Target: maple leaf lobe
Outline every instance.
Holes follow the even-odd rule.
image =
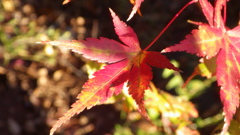
[[[109,8],[111,15],[113,19],[113,22],[115,27],[115,31],[119,38],[125,45],[129,46],[129,49],[133,52],[137,52],[141,51],[140,45],[136,34],[132,28],[128,26],[127,25],[126,23],[122,22],[116,14]]]
[[[104,102],[115,93],[116,94],[118,94],[121,88],[116,86],[123,83],[127,80],[128,76],[128,62],[127,60],[123,60],[123,61],[105,66],[104,69],[102,69],[98,71],[93,74],[95,77],[91,79],[90,79],[83,85],[83,89],[79,95],[77,97],[78,100],[71,106],[72,108],[61,117],[53,127],[51,130],[51,134],[59,127],[73,116],[73,115],[78,114],[84,110],[85,108],[89,109],[95,105],[100,104]],[[115,89],[111,89],[111,87],[115,87],[114,86],[118,87]]]
[[[128,83],[129,90],[129,94],[132,95],[133,98],[136,102],[139,108],[139,112],[147,119],[149,119],[149,118],[146,111],[144,107],[143,99],[145,90],[148,89],[150,81],[152,78],[153,77],[151,69],[152,69],[150,66],[161,68],[167,68],[179,71],[179,69],[175,67],[170,62],[165,56],[158,52],[148,51],[141,51],[138,56],[134,59],[134,61],[133,65],[130,70],[130,77]]]
[[[95,60],[101,63],[112,63],[126,59],[130,57],[134,54],[129,48],[129,47],[114,40],[109,39],[101,37],[99,38],[101,39],[89,38],[85,39],[87,40],[83,40],[63,41],[44,41],[41,43],[48,43],[52,45],[58,46],[64,48],[72,50],[72,51],[80,54],[84,57],[91,60]]]
[[[212,58],[212,57],[216,56],[222,46],[223,41],[224,43],[223,33],[221,29],[217,29],[209,26],[205,24],[201,25],[200,25],[198,29],[196,29],[192,30],[191,34],[187,35],[184,40],[180,42],[181,43],[174,46],[171,46],[164,49],[163,52],[186,51],[188,53],[195,54],[200,57],[205,57],[208,59]]]

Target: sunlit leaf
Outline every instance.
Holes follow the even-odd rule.
[[[73,104],[71,109],[63,116],[56,123],[51,130],[51,135],[55,132],[55,130],[72,117],[72,116],[81,112],[85,109],[89,109],[95,105],[105,103],[113,94],[118,95],[121,91],[126,81],[127,83],[129,93],[135,101],[137,103],[139,112],[146,118],[148,119],[148,116],[144,106],[143,99],[145,90],[148,89],[148,86],[153,76],[151,70],[151,66],[161,68],[166,68],[175,70],[179,70],[173,66],[165,56],[158,52],[149,51],[145,51],[141,50],[138,39],[133,29],[120,20],[116,14],[110,9],[111,14],[113,19],[113,23],[115,27],[115,31],[119,38],[124,44],[117,41],[105,38],[102,37],[98,39],[92,38],[87,38],[86,40],[64,41],[44,41],[41,43],[45,43],[58,46],[63,48],[70,49],[75,52],[82,54],[82,56],[88,59],[97,61],[101,63],[105,63],[109,64],[97,71],[93,74],[93,78],[91,78],[83,85],[83,89],[78,96],[78,100]]]
[[[223,108],[225,115],[225,124],[223,128],[222,135],[226,132],[231,121],[234,113],[236,112],[236,108],[239,107],[239,103],[240,83],[240,68],[239,64],[240,58],[240,25],[232,29],[229,29],[224,26],[224,21],[221,16],[221,10],[226,0],[216,0],[216,6],[214,7],[206,0],[200,0],[200,2],[203,12],[207,19],[209,24],[200,24],[198,28],[192,31],[192,34],[186,36],[184,40],[177,45],[170,47],[166,48],[163,52],[181,51],[185,51],[189,53],[195,54],[200,57],[205,57],[203,58],[210,59],[216,56],[216,74],[218,84],[221,88],[220,92],[220,96],[224,106]],[[207,77],[213,75],[215,71],[213,69],[206,71],[207,67],[211,67],[211,66],[204,65],[200,65],[195,69],[195,73],[192,75],[199,74],[203,75]],[[215,68],[215,63],[211,65]]]

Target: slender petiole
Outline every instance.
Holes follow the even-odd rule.
[[[190,5],[194,3],[198,2],[198,0],[193,0],[188,3],[176,14],[175,15],[166,26],[165,28],[164,26],[164,28],[157,36],[144,50],[145,51],[149,49],[160,37],[167,29],[179,15],[181,12],[182,14],[183,9],[184,10]]]

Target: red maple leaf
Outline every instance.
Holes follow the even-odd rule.
[[[137,36],[131,27],[127,26],[124,22],[120,21],[119,17],[110,9],[114,24],[116,33],[124,44],[118,42],[114,40],[108,39],[103,37],[99,39],[91,38],[87,38],[86,40],[74,41],[45,41],[41,42],[59,46],[60,47],[71,49],[73,51],[79,53],[83,55],[83,57],[103,63],[109,63],[104,68],[94,73],[94,78],[88,80],[83,86],[83,90],[77,97],[78,100],[73,104],[71,109],[55,123],[50,133],[52,135],[58,127],[71,118],[72,116],[81,112],[85,109],[89,109],[95,105],[105,102],[106,100],[114,94],[118,95],[121,91],[124,83],[127,82],[128,90],[136,102],[139,108],[140,113],[147,118],[148,118],[144,105],[143,101],[144,91],[147,89],[151,79],[152,79],[152,75],[151,66],[162,68],[167,68],[175,70],[179,70],[173,66],[165,56],[158,52],[149,51],[141,50],[139,42]]]
[[[206,57],[206,59],[210,59],[215,56],[217,57],[216,64],[217,64],[216,71],[217,80],[218,84],[221,88],[220,93],[220,97],[223,103],[224,107],[223,109],[225,114],[225,124],[223,128],[222,134],[226,133],[232,118],[236,111],[236,109],[239,105],[239,98],[240,88],[239,90],[240,84],[239,85],[240,77],[240,68],[239,64],[240,60],[240,25],[232,29],[228,29],[224,24],[224,20],[221,15],[222,7],[226,5],[226,0],[216,0],[216,6],[214,7],[206,0],[200,0],[200,4],[203,12],[207,19],[209,24],[199,23],[198,29],[194,29],[191,34],[186,36],[186,39],[182,41],[178,44],[174,46],[169,47],[163,50],[163,52],[184,51],[190,53],[195,54],[200,57]]]

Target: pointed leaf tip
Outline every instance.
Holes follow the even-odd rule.
[[[114,12],[110,7],[109,10],[111,14],[114,13]]]
[[[40,41],[34,43],[38,44],[44,44]]]
[[[134,0],[134,4],[133,2],[134,6],[135,7],[133,7],[131,12],[127,20],[128,21],[132,18],[139,8],[140,8],[141,4],[144,0]]]
[[[70,2],[72,0],[64,0],[62,4],[63,5],[64,5]]]

